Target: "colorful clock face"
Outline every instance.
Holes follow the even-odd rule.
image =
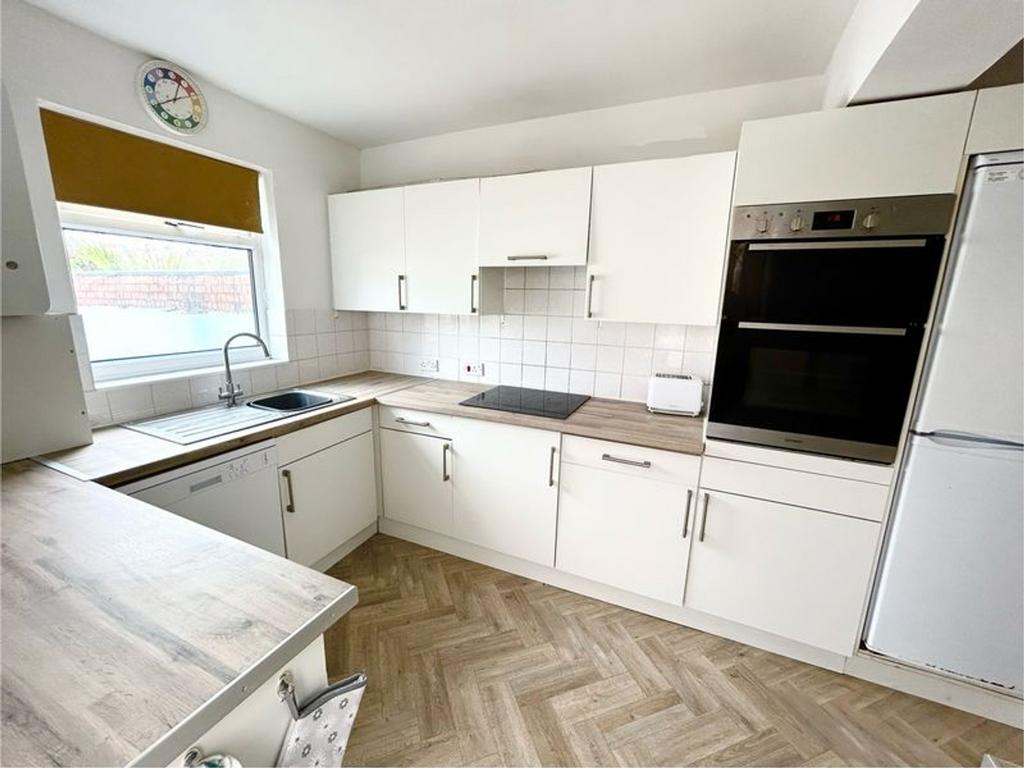
[[[193,134],[203,129],[208,121],[208,114],[205,100],[194,79],[180,68],[165,61],[154,60],[147,63],[140,69],[139,88],[144,105],[151,116],[160,124],[171,131],[180,134]]]

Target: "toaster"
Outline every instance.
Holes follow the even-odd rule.
[[[702,406],[703,383],[700,378],[688,375],[657,373],[650,378],[647,399],[648,410],[655,413],[661,413],[694,416],[701,414]]]

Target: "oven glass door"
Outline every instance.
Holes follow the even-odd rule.
[[[906,411],[923,334],[918,326],[867,333],[817,326],[788,328],[781,324],[740,323],[723,321],[716,364],[715,385],[709,413],[709,436],[884,462],[892,461]]]
[[[923,238],[756,242],[738,241],[731,248],[722,314],[728,319],[770,322],[882,327],[904,327],[911,323],[923,323],[927,318],[943,249],[944,237]]]

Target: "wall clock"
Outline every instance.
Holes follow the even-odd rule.
[[[182,135],[194,134],[204,129],[208,121],[208,112],[205,99],[195,79],[178,66],[162,60],[151,60],[140,67],[137,84],[144,108],[153,119],[167,130]]]

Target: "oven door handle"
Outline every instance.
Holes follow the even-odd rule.
[[[923,239],[889,240],[852,239],[848,240],[803,241],[779,243],[775,242],[753,242],[748,245],[749,251],[780,251],[813,250],[864,249],[889,248],[919,248],[927,245],[927,240]]]
[[[736,327],[742,329],[770,331],[783,331],[864,335],[907,336],[907,327],[887,327],[853,326],[814,324],[779,323],[748,321],[739,321]]]

